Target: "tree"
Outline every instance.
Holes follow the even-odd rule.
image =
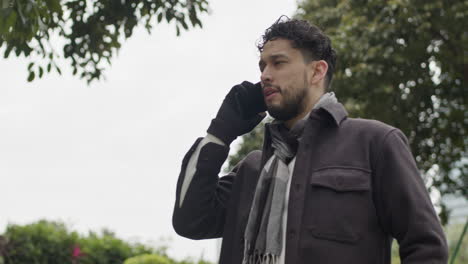
[[[467,60],[468,32],[466,28],[468,12],[468,1],[418,0],[413,1],[405,0],[379,1],[363,0],[304,0],[299,4],[296,17],[308,20],[322,28],[329,35],[338,54],[338,63],[332,84],[332,88],[353,117],[360,117],[380,120],[401,129],[408,136],[413,154],[430,191],[436,189],[443,195],[451,193],[466,197],[468,191],[467,126],[468,120],[466,84],[468,77],[468,65]],[[446,223],[449,215],[444,204],[441,204],[441,220]],[[245,141],[248,146],[241,145],[240,151],[252,147],[252,138]],[[261,145],[262,138],[258,137],[257,147]]]
[[[16,56],[37,54],[45,60],[41,62],[30,62],[28,66],[29,75],[27,81],[32,81],[36,76],[42,77],[45,72],[50,72],[53,68],[60,74],[62,73],[56,59],[62,56],[71,63],[73,73],[90,82],[101,78],[105,66],[111,65],[111,59],[122,45],[123,41],[131,36],[136,25],[143,24],[150,34],[153,25],[162,22],[164,18],[169,23],[174,23],[178,36],[182,28],[188,31],[189,25],[193,27],[202,26],[199,17],[200,13],[208,12],[207,0],[98,0],[94,1],[84,0],[71,0],[67,1],[53,0],[0,0],[0,47],[5,46],[4,57],[8,58],[13,50]],[[63,49],[63,54],[58,53],[57,47]],[[54,43],[50,42],[53,37]]]

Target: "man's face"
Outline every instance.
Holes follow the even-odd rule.
[[[284,121],[290,120],[298,115],[304,110],[309,92],[308,81],[308,77],[310,69],[305,62],[302,54],[299,50],[292,47],[290,40],[282,39],[275,39],[267,42],[264,46],[259,64],[261,72],[261,81],[263,89],[264,98],[269,114],[276,119]]]

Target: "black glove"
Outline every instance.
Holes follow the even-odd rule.
[[[212,121],[207,131],[208,133],[213,135],[222,140],[225,144],[229,145],[233,141],[239,136],[249,132],[258,125],[265,116],[265,114],[258,114],[266,110],[263,97],[262,90],[259,83],[255,85],[245,81],[241,84],[234,86],[226,96],[216,116]]]
[[[237,93],[235,94],[237,110],[241,115],[243,119],[250,119],[256,114],[267,111],[267,108],[264,100],[263,91],[260,82],[255,85],[249,82],[245,81],[242,84],[238,85]]]

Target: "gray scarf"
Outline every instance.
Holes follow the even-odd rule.
[[[244,249],[243,264],[277,264],[281,253],[283,240],[282,233],[283,226],[282,219],[285,203],[286,190],[290,175],[288,165],[289,161],[296,155],[297,147],[297,141],[302,134],[309,113],[292,127],[290,131],[285,131],[284,125],[280,122],[275,120],[269,127],[272,139],[272,146],[274,149],[274,155],[267,161],[260,174],[256,188],[253,201],[244,235],[245,244]],[[317,109],[329,104],[338,102],[334,93],[325,93],[315,105],[313,109]]]

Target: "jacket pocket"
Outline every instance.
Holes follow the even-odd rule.
[[[316,239],[322,239],[345,243],[355,243],[361,239],[364,231],[369,223],[372,208],[371,191],[370,171],[364,169],[348,167],[328,167],[314,171],[309,178],[309,187],[305,205],[304,220],[304,225],[306,228],[306,237],[311,236]]]

